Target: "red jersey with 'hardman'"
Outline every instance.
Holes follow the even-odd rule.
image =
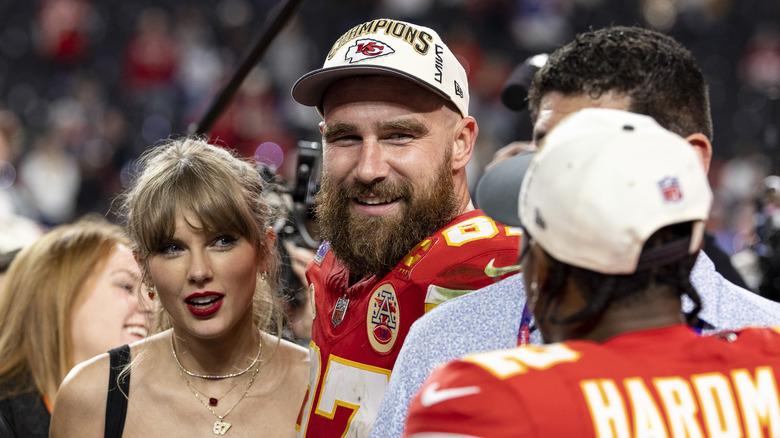
[[[518,272],[519,229],[499,225],[476,209],[461,215],[431,236],[416,245],[390,273],[382,278],[370,277],[348,286],[349,273],[327,249],[327,243],[321,246],[307,272],[315,310],[310,348],[311,368],[309,388],[302,410],[299,425],[299,436],[318,437],[367,437],[376,416],[398,353],[412,323],[426,312],[445,300],[483,287]]]
[[[780,437],[780,391],[777,378],[780,374],[780,333],[779,329],[757,328],[700,337],[684,324],[620,335],[605,342],[572,341],[541,346],[529,346],[472,355],[445,365],[434,371],[411,404],[404,436],[417,438],[454,436],[462,437]]]

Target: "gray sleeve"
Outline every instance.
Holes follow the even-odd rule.
[[[725,330],[733,330],[751,326],[775,326],[780,324],[780,303],[764,298],[753,292],[732,284],[716,271],[713,263],[702,250],[690,275],[691,282],[702,300],[702,309],[698,317],[706,323],[705,332]],[[684,296],[683,310],[687,312],[693,308],[693,302]]]

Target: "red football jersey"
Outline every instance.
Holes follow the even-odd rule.
[[[678,325],[620,335],[603,343],[574,341],[538,346],[529,346],[472,355],[442,366],[435,370],[411,403],[404,436],[421,438],[430,436],[493,437],[780,437],[780,398],[777,378],[780,374],[780,330],[765,328],[752,328],[699,338],[688,326]]]
[[[348,285],[349,273],[335,258],[324,243],[306,272],[315,308],[310,348],[311,366],[309,388],[301,413],[298,426],[299,436],[322,437],[350,437],[367,436],[376,416],[398,353],[412,323],[426,312],[445,300],[486,286],[519,271],[518,258],[520,229],[497,224],[478,210],[461,215],[431,236],[416,245],[390,273],[382,278],[365,278],[353,285]]]

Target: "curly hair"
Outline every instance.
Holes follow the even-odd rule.
[[[672,37],[655,31],[638,27],[614,26],[578,34],[572,41],[553,52],[545,64],[535,75],[529,91],[529,104],[531,119],[535,122],[538,116],[542,97],[548,93],[557,92],[567,95],[587,95],[595,99],[608,92],[615,92],[627,95],[631,101],[628,111],[651,116],[663,127],[684,137],[696,133],[702,133],[712,142],[713,131],[707,82],[693,55]]]
[[[558,261],[548,254],[547,277],[551,280],[543,287],[547,292],[545,298],[540,298],[544,316],[550,315],[550,322],[562,325],[573,323],[589,324],[598,319],[607,308],[621,306],[642,306],[646,297],[652,300],[659,290],[666,290],[673,297],[688,296],[694,304],[694,308],[684,316],[688,324],[694,326],[698,324],[698,315],[702,305],[701,298],[690,282],[690,274],[698,255],[697,251],[675,262],[627,275],[609,275],[580,268]],[[560,317],[555,315],[558,299],[564,293],[566,281],[569,276],[582,287],[583,296],[587,303],[581,310],[568,316]],[[650,236],[644,246],[643,251],[683,238],[690,238],[693,222],[685,222],[664,227]]]

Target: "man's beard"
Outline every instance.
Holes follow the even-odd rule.
[[[364,277],[372,275],[383,277],[391,271],[414,246],[454,219],[458,212],[459,202],[454,190],[454,184],[451,169],[451,159],[448,155],[429,186],[421,188],[416,193],[411,185],[405,182],[392,184],[385,181],[369,185],[358,182],[350,185],[335,186],[327,173],[323,174],[321,189],[316,198],[316,212],[319,222],[321,236],[330,243],[330,248],[334,254],[349,270],[352,276]],[[353,198],[366,196],[372,193],[377,197],[390,199],[401,198],[403,203],[401,211],[385,217],[364,216],[351,210],[350,205]]]

